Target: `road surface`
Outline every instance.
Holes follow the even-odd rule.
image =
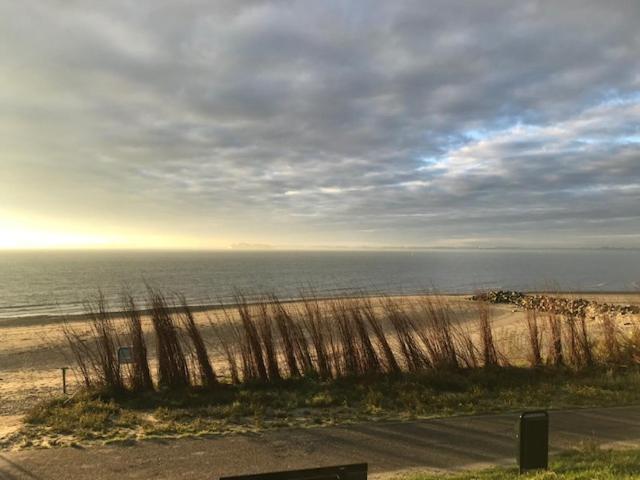
[[[261,434],[191,439],[140,442],[129,446],[113,446],[0,452],[0,479],[100,480],[129,478],[150,479],[216,479],[220,476],[368,461],[371,475],[377,477],[409,470],[429,470],[477,468],[486,465],[514,463],[514,427],[517,416],[512,414],[446,418],[404,423],[373,423],[339,427],[273,430]],[[551,447],[556,450],[572,447],[583,441],[594,441],[605,444],[640,444],[640,406],[573,410],[551,412]]]

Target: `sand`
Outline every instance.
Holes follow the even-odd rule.
[[[59,319],[44,318],[39,320],[29,319],[16,319],[0,325],[0,438],[18,426],[22,415],[36,402],[60,393],[62,388],[60,367],[74,365],[64,337]],[[491,305],[491,315],[495,334],[505,353],[514,358],[526,350],[522,333],[525,323],[525,312],[510,305]],[[449,302],[456,311],[459,321],[473,330],[474,315],[474,303],[465,295],[447,295],[440,298]],[[640,294],[590,294],[568,293],[563,297],[577,297],[609,303],[640,305]],[[218,308],[195,313],[197,323],[201,326],[205,340],[215,344],[215,336],[209,320],[216,322],[222,313]],[[640,325],[640,319],[638,315],[625,318],[620,321],[621,328],[628,329]],[[74,373],[70,371],[68,381],[70,393],[78,389],[79,383]],[[80,317],[71,322],[75,328],[86,331],[86,324]],[[224,364],[221,353],[211,349],[215,364]],[[145,315],[143,321],[146,333],[150,331],[150,319]],[[396,297],[400,301],[412,301],[415,297]],[[116,317],[116,324],[124,326],[121,317]],[[150,349],[153,353],[152,339],[150,335]],[[300,305],[291,301],[292,308]]]

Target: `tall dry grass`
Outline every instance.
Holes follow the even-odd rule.
[[[386,372],[394,374],[400,373],[401,369],[387,334],[386,333],[383,325],[383,321],[372,304],[370,299],[366,298],[362,298],[362,311],[374,336],[377,348],[380,353],[382,366]]]
[[[368,324],[359,299],[351,302],[348,306],[350,319],[356,333],[357,347],[359,353],[360,363],[360,369],[362,374],[378,373],[382,372],[382,362],[377,351],[374,347],[371,337],[371,333],[368,328]]]
[[[149,297],[151,308],[151,319],[156,336],[157,360],[158,364],[157,379],[159,386],[170,389],[181,389],[190,385],[190,374],[187,361],[180,338],[178,327],[164,295],[156,290],[149,289]]]
[[[258,327],[249,305],[244,295],[237,293],[235,299],[238,313],[243,331],[243,335],[241,353],[242,356],[246,380],[255,380],[263,382],[267,382],[269,378],[264,358],[263,345]]]
[[[549,313],[547,317],[550,335],[549,344],[549,362],[553,365],[557,367],[563,366],[565,362],[564,359],[564,351],[562,337],[562,322],[560,317],[553,313]]]
[[[453,327],[451,306],[438,297],[421,297],[417,302],[417,313],[416,317],[421,320],[417,333],[424,347],[429,355],[429,363],[433,368],[447,370],[460,368]]]
[[[223,304],[218,311],[222,313],[222,318],[213,319],[207,314],[208,323],[213,333],[217,340],[215,344],[222,353],[227,362],[230,382],[236,384],[241,383],[241,373],[239,359],[242,341],[241,335],[237,322],[234,322],[232,317],[228,310]]]
[[[395,300],[387,297],[383,299],[383,310],[386,317],[392,326],[395,332],[395,340],[399,348],[399,352],[404,364],[404,368],[410,372],[415,372],[432,367],[427,353],[418,343],[415,324],[412,322],[410,314]]]
[[[76,364],[76,369],[80,376],[85,388],[89,389],[99,387],[96,383],[99,377],[99,373],[96,368],[96,364],[91,360],[93,355],[93,350],[90,345],[91,342],[85,339],[83,335],[67,323],[62,324],[63,335],[67,342],[71,351],[71,355]]]
[[[278,330],[280,337],[280,349],[282,352],[285,360],[288,373],[290,377],[300,377],[302,373],[300,356],[298,340],[295,332],[296,326],[289,313],[274,294],[271,304],[272,317]]]
[[[63,325],[63,333],[69,343],[72,354],[75,359],[85,386],[104,388],[114,391],[122,391],[125,385],[117,356],[117,351],[120,340],[107,306],[103,293],[99,291],[96,297],[85,302],[85,307],[88,317],[89,334],[85,335],[68,324]]]
[[[331,378],[333,374],[332,365],[332,358],[336,359],[337,351],[335,347],[333,326],[328,319],[317,298],[303,293],[302,298],[302,310],[297,310],[297,316],[302,319],[300,323],[294,321],[289,313],[287,314],[288,324],[296,339],[296,355],[303,368],[304,373],[308,375],[317,375],[321,378],[326,379]],[[280,310],[285,311],[287,310],[279,303]],[[311,348],[315,357],[315,363],[312,359]],[[333,352],[333,358],[329,352]]]
[[[194,364],[197,365],[197,373],[195,376],[199,381],[200,385],[206,388],[214,387],[218,382],[215,372],[212,365],[206,345],[199,329],[196,324],[191,310],[184,296],[180,296],[181,310],[181,318],[184,329],[191,343],[194,359]]]
[[[455,341],[458,346],[457,349],[459,358],[459,362],[462,368],[469,369],[475,369],[480,366],[480,362],[478,353],[478,349],[474,341],[469,327],[461,325],[458,325],[454,330]]]
[[[623,361],[623,344],[621,332],[614,319],[608,314],[602,316],[601,324],[603,341],[602,344],[602,355],[607,363],[613,364],[622,363]]]
[[[149,365],[147,347],[142,325],[140,312],[133,297],[130,293],[125,292],[122,297],[122,303],[124,315],[127,323],[129,339],[133,352],[133,362],[127,366],[129,377],[129,384],[132,390],[137,391],[145,391],[153,389],[153,382]]]
[[[349,310],[345,300],[338,299],[330,302],[331,313],[336,325],[337,339],[339,346],[340,355],[335,359],[339,366],[338,369],[343,376],[354,376],[362,373],[360,353],[355,330],[349,314]]]
[[[271,314],[270,304],[264,301],[258,304],[257,321],[257,327],[261,342],[264,360],[266,364],[268,379],[272,381],[277,381],[282,379],[278,356],[278,347],[272,326],[273,322],[273,318]]]
[[[529,359],[531,367],[537,368],[543,365],[542,351],[542,343],[541,332],[536,311],[528,310],[526,314],[527,330],[529,349]]]
[[[477,317],[479,336],[480,334],[480,347],[482,355],[482,365],[487,368],[497,367],[499,364],[499,359],[498,350],[494,338],[491,320],[491,311],[489,305],[483,302],[478,304]]]
[[[373,299],[362,296],[320,302],[316,295],[305,293],[297,304],[281,302],[276,295],[265,296],[253,304],[238,292],[233,306],[221,306],[214,319],[209,317],[210,345],[224,365],[216,368],[198,322],[184,297],[169,300],[161,292],[149,288],[147,302],[151,327],[154,334],[157,369],[152,375],[142,319],[132,295],[123,297],[125,323],[120,333],[102,295],[87,305],[89,335],[65,325],[64,331],[84,384],[88,388],[141,391],[155,388],[180,389],[192,386],[215,388],[224,377],[233,383],[252,382],[278,382],[286,378],[313,377],[324,379],[407,372],[451,371],[484,367],[497,368],[507,365],[493,331],[490,305],[480,302],[466,312],[455,311],[450,303],[438,296],[426,296],[411,300],[387,297]],[[599,363],[612,364],[640,362],[640,330],[634,338],[623,336],[612,319],[602,318],[602,339],[596,342],[585,318],[563,317],[549,312],[542,319],[534,312],[528,312],[523,330],[528,346],[528,363],[535,369],[545,364],[558,367],[588,368]],[[124,340],[133,347],[134,363],[123,369],[118,365],[117,350]],[[473,315],[466,323],[459,323],[459,317]]]
[[[581,315],[578,319],[579,331],[580,346],[582,354],[583,362],[586,367],[592,367],[595,363],[593,344],[590,333],[588,328],[587,321],[585,315]]]
[[[584,362],[583,357],[577,320],[575,316],[570,315],[565,317],[564,326],[564,337],[563,341],[567,352],[568,362],[571,365],[575,368],[581,368]]]

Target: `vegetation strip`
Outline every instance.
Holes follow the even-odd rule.
[[[548,471],[529,472],[523,475],[519,475],[516,468],[507,468],[503,467],[453,474],[438,473],[437,475],[423,474],[415,474],[404,476],[401,480],[514,480],[519,479],[542,480],[629,480],[640,479],[640,449],[610,450],[600,450],[595,447],[587,447],[576,451],[566,452],[553,457]]]
[[[600,368],[579,372],[566,369],[546,368],[535,370],[524,368],[477,369],[455,373],[439,372],[374,376],[323,381],[318,379],[301,378],[266,384],[221,385],[215,389],[193,389],[113,395],[105,393],[86,393],[70,398],[59,398],[43,403],[31,410],[21,431],[4,440],[2,447],[49,446],[134,440],[157,437],[173,437],[251,432],[280,427],[307,427],[371,421],[410,420],[453,415],[520,411],[524,409],[625,405],[640,403],[640,367],[617,370]]]

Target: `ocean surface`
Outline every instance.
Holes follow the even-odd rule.
[[[357,252],[335,251],[312,252],[292,251],[249,252],[244,251],[180,252],[108,252],[104,251],[26,252],[0,252],[0,321],[20,317],[74,314],[83,312],[83,302],[101,289],[109,301],[111,309],[118,310],[120,292],[127,287],[140,299],[144,297],[145,283],[166,291],[183,293],[192,305],[209,305],[232,302],[235,288],[251,298],[263,293],[275,293],[284,298],[297,298],[301,289],[313,289],[319,296],[334,296],[355,292],[407,294],[434,290],[443,293],[464,293],[493,288],[524,290],[600,291],[605,292],[640,291],[640,250],[430,250],[426,251],[369,251]]]

